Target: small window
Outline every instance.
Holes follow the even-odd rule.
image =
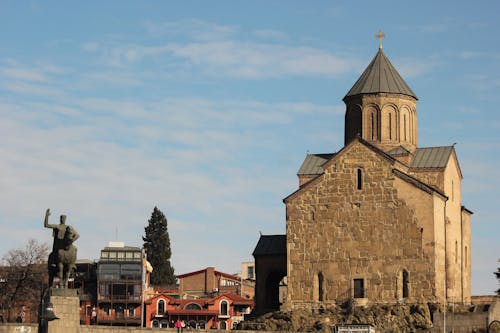
[[[407,138],[407,126],[406,113],[404,116],[404,131],[403,129],[404,135],[404,139],[406,142]]]
[[[389,139],[392,140],[392,114],[389,114]]]
[[[228,302],[224,300],[222,302],[221,300],[220,307],[220,315],[228,315]]]
[[[157,314],[162,315],[165,313],[165,301],[162,299],[160,299],[157,304]]]
[[[227,325],[226,321],[221,321],[219,325],[219,329],[222,330],[227,330]]]
[[[409,273],[405,270],[403,270],[402,275],[402,297],[404,298],[408,298],[409,296]]]
[[[320,301],[324,301],[324,278],[322,272],[318,273],[318,300]]]
[[[356,298],[363,298],[365,297],[364,280],[365,279],[354,279],[354,293],[353,297]]]
[[[247,278],[250,279],[254,279],[254,267],[252,266],[248,266],[247,269]]]
[[[361,169],[357,169],[357,189],[360,190],[362,189],[362,171]]]
[[[129,306],[128,309],[128,313],[129,317],[134,317],[135,315],[135,307],[133,306]]]

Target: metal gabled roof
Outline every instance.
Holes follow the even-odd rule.
[[[333,152],[329,154],[307,154],[307,155],[298,172],[297,175],[317,175],[323,173],[323,166],[329,159],[335,155]]]
[[[411,153],[411,152],[402,146],[399,146],[387,152],[387,154],[392,155],[390,156],[394,156],[407,155]]]
[[[410,168],[442,168],[446,167],[453,150],[453,146],[444,146],[442,147],[438,147],[418,148],[414,154],[414,157],[410,165]]]
[[[368,66],[344,98],[344,100],[348,97],[361,94],[390,93],[407,95],[417,99],[417,97],[411,89],[406,83],[385,55],[380,47],[377,53]]]

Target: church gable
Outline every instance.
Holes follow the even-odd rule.
[[[305,169],[307,160],[314,156],[314,166],[308,169],[313,170],[317,173],[307,175],[312,176],[307,182],[303,183],[299,189],[283,200],[286,202],[300,196],[300,194],[313,188],[321,187],[326,178],[329,186],[340,186],[345,195],[349,191],[356,195],[356,189],[360,190],[365,186],[370,186],[370,182],[375,172],[380,172],[382,167],[385,171],[387,177],[391,177],[392,166],[395,161],[394,159],[377,148],[363,140],[358,138],[346,146],[335,154],[321,154],[321,158],[316,155],[308,155],[298,174],[300,179],[301,174],[300,171]],[[324,157],[330,157],[328,160]]]

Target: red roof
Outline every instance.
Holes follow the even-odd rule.
[[[235,275],[218,271],[214,270],[214,274],[217,275],[223,276],[227,278],[232,279],[236,281],[239,281],[240,279],[241,278],[236,275]],[[183,278],[187,277],[204,273],[209,269],[207,268],[204,269],[187,273],[179,275],[177,275],[177,278]]]
[[[231,300],[234,304],[243,305],[253,305],[253,300],[245,298],[239,295],[232,293],[226,293],[215,298],[215,299],[222,298],[227,298]]]

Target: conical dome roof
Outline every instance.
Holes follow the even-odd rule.
[[[418,98],[406,83],[382,51],[382,48],[379,48],[378,52],[365,70],[344,98],[344,100],[349,97],[361,94],[387,93],[408,95],[418,100]]]

